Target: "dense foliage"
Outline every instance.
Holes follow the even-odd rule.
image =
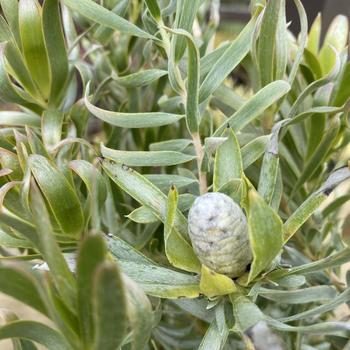
[[[347,285],[341,274],[341,266],[350,261],[349,220],[339,215],[350,195],[334,196],[333,189],[349,177],[349,151],[350,65],[348,61],[348,20],[341,15],[335,18],[321,44],[321,16],[317,17],[309,32],[306,15],[300,0],[294,0],[300,19],[300,35],[296,38],[288,30],[284,0],[251,0],[251,19],[231,41],[217,42],[220,0],[44,0],[0,0],[2,11],[0,18],[0,93],[3,109],[0,113],[0,290],[37,310],[52,321],[48,324],[19,319],[11,310],[3,311],[0,339],[11,338],[16,350],[34,350],[38,342],[50,350],[181,349],[252,349],[275,332],[276,342],[284,349],[350,349],[350,316],[340,319],[333,310],[350,302],[350,277],[347,273]],[[234,279],[215,272],[200,263],[192,248],[188,232],[188,211],[196,197],[209,191],[226,193],[243,209],[246,216],[253,261],[242,275]],[[265,333],[257,343],[253,334],[257,324],[265,326]]]

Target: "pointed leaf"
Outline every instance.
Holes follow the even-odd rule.
[[[49,102],[55,106],[60,103],[62,91],[68,78],[68,59],[65,44],[60,15],[59,0],[45,0],[42,14],[43,30],[48,58],[51,78],[50,95]]]
[[[81,330],[85,344],[91,344],[94,337],[94,327],[93,312],[91,303],[93,299],[94,278],[93,277],[98,265],[104,262],[107,253],[104,240],[99,236],[91,236],[85,239],[80,247],[77,264],[77,278],[78,292],[77,299],[79,319],[81,320]]]
[[[235,134],[232,129],[228,129],[228,137],[226,141],[218,147],[215,157],[214,169],[213,182],[213,188],[214,192],[218,191],[221,187],[231,180],[236,179],[241,179],[243,172],[243,164],[239,144]]]
[[[224,275],[214,272],[204,265],[202,265],[201,272],[200,289],[203,294],[210,298],[215,297],[221,295],[226,295],[232,293],[236,291],[236,287],[232,279]]]
[[[167,198],[165,194],[139,173],[118,163],[113,164],[107,161],[103,161],[102,164],[104,170],[109,177],[119,186],[141,204],[151,209],[158,218],[164,223],[166,219],[166,214]],[[177,210],[175,219],[174,226],[185,239],[189,241],[188,235],[187,220],[179,210]]]
[[[70,184],[62,173],[45,158],[43,156],[35,155],[31,155],[28,159],[28,163],[34,177],[45,197],[56,219],[64,233],[69,235],[78,236],[82,233],[83,223],[83,215],[81,206],[77,196]]]
[[[0,328],[0,339],[18,338],[31,340],[35,342],[43,345],[51,350],[70,350],[71,348],[67,343],[63,336],[55,330],[41,323],[33,321],[26,321],[19,320],[10,323]]]
[[[112,12],[100,5],[91,0],[64,0],[63,2],[70,8],[75,11],[88,18],[100,24],[126,34],[149,39],[153,38],[151,35],[137,27],[137,26]]]
[[[282,222],[279,217],[253,189],[251,189],[248,194],[249,202],[248,219],[249,237],[253,255],[253,260],[249,275],[248,282],[252,281],[256,277],[263,271],[269,267],[273,260],[279,253],[283,245],[282,228]]]
[[[192,160],[196,158],[195,156],[191,156],[183,153],[171,151],[123,151],[111,149],[101,145],[101,152],[104,157],[115,161],[123,164],[127,166],[168,166],[180,164],[185,163]]]
[[[116,350],[121,345],[126,334],[127,328],[127,318],[126,299],[121,275],[116,265],[110,262],[106,262],[101,264],[100,265],[95,274],[93,286],[94,286],[94,296],[93,303],[95,318],[95,325],[96,333],[94,345],[94,349]]]
[[[168,259],[171,264],[176,267],[186,271],[195,272],[200,272],[201,265],[190,244],[179,233],[174,226],[178,202],[178,193],[176,187],[172,186],[169,192],[167,202],[167,208],[166,219],[164,225],[164,236],[165,252]]]

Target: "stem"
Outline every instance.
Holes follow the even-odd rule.
[[[197,158],[197,164],[198,170],[199,182],[200,194],[203,194],[207,192],[207,184],[206,173],[201,171],[201,168],[204,155],[203,148],[201,142],[200,137],[198,132],[192,134],[192,137],[196,154]]]

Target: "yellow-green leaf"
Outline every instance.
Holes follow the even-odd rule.
[[[194,272],[199,272],[201,265],[191,246],[183,237],[177,230],[174,226],[176,213],[177,209],[178,199],[178,193],[176,188],[172,187],[169,192],[168,196],[167,205],[167,209],[166,218],[164,226],[164,231],[165,251],[168,259],[170,263],[174,266],[187,271]]]
[[[220,295],[224,295],[232,293],[236,291],[236,287],[232,279],[224,275],[215,272],[210,269],[204,265],[202,265],[201,274],[200,287],[201,293],[209,297],[212,297]]]
[[[248,223],[249,239],[253,254],[253,260],[249,274],[248,283],[269,267],[273,260],[279,253],[283,245],[282,226],[282,221],[273,209],[267,205],[263,198],[252,188],[251,188],[248,194],[249,205],[248,216]]]

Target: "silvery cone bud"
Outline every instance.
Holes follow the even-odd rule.
[[[218,273],[224,274],[230,277],[237,277],[243,274],[252,260],[252,253],[249,243],[247,222],[244,214],[242,210],[231,198],[224,194],[216,192],[214,193],[208,193],[201,196],[197,197],[189,212],[188,220],[189,224],[189,232],[193,247],[200,261],[209,268]]]

